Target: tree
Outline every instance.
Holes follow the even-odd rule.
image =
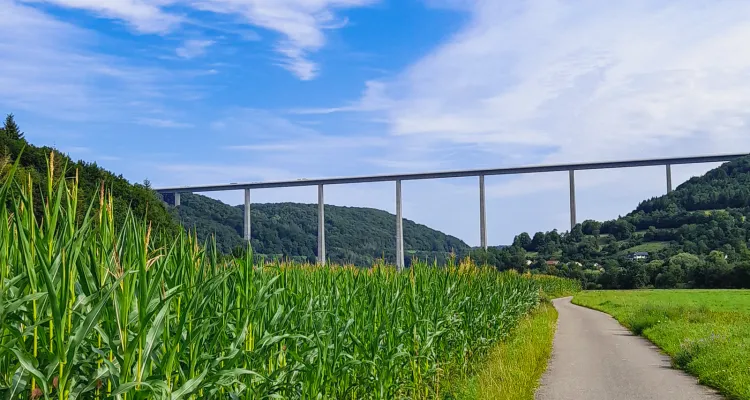
[[[593,220],[587,220],[583,222],[582,227],[583,233],[587,235],[599,235],[601,228],[601,223],[597,221]]]
[[[2,131],[3,135],[11,139],[15,140],[19,140],[24,137],[24,133],[20,131],[20,129],[16,123],[14,119],[14,115],[12,113],[7,115]]]
[[[739,288],[750,288],[750,262],[745,261],[737,264],[734,269],[734,275],[732,279],[734,283],[734,287]]]
[[[544,233],[542,232],[537,232],[534,236],[531,243],[530,250],[533,251],[539,251],[546,243],[546,237]]]
[[[655,241],[658,235],[658,233],[655,227],[653,226],[649,226],[649,227],[643,238],[647,241]]]
[[[666,288],[683,287],[685,283],[695,283],[687,281],[695,279],[696,273],[703,265],[703,261],[697,256],[693,254],[683,252],[671,257],[663,272],[657,275],[656,282],[657,287]]]
[[[508,251],[508,261],[511,267],[521,271],[525,271],[527,267],[527,263],[526,252],[522,247],[518,247],[512,246]]]
[[[732,269],[726,259],[726,256],[721,251],[713,250],[706,258],[706,262],[704,267],[699,269],[695,272],[695,277],[696,285],[699,286],[709,288],[724,288],[732,286]]]
[[[513,242],[513,246],[519,247],[529,251],[530,247],[531,249],[532,239],[530,236],[527,232],[523,232],[515,237]]]
[[[685,275],[684,271],[678,264],[674,264],[670,262],[664,269],[664,271],[658,274],[655,280],[656,287],[661,288],[672,288],[681,287],[684,280]]]
[[[602,226],[602,232],[609,233],[613,235],[617,240],[626,240],[630,238],[635,230],[635,226],[624,219],[617,219],[619,220],[605,222]]]
[[[561,242],[561,237],[556,228],[546,234],[546,239],[548,243],[551,242],[551,243],[560,244]]]
[[[581,224],[576,224],[567,236],[568,241],[571,243],[576,243],[581,242],[584,236],[584,232]]]

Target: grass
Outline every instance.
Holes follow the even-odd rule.
[[[595,291],[583,292],[575,296],[574,303],[609,313],[630,330],[649,339],[672,358],[673,365],[698,377],[700,383],[713,387],[730,399],[750,399],[750,290],[641,290],[637,291]]]
[[[547,291],[554,292],[574,284],[559,278],[526,276],[477,267],[468,260],[441,268],[419,263],[403,273],[383,264],[370,269],[292,264],[256,265],[250,251],[246,258],[222,260],[213,243],[201,245],[192,234],[165,238],[128,212],[122,227],[114,224],[112,198],[102,186],[100,198],[88,205],[79,203],[77,180],[49,167],[49,185],[40,189],[30,181],[17,182],[6,178],[0,188],[0,230],[0,398],[163,399],[429,399],[441,397],[447,384],[476,374],[481,361],[540,302]]]
[[[620,252],[622,254],[627,254],[637,252],[647,252],[652,253],[657,252],[667,247],[670,244],[667,242],[647,242],[627,249]]]
[[[549,302],[545,302],[522,320],[514,330],[510,337],[496,346],[482,365],[481,371],[458,388],[457,392],[453,398],[465,400],[533,400],[540,379],[546,368],[551,353],[553,340],[557,321],[557,312]]]

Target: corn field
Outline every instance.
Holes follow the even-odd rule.
[[[500,273],[464,262],[441,268],[420,264],[401,274],[382,264],[369,269],[277,264],[255,265],[250,251],[246,259],[220,260],[209,244],[202,246],[192,234],[166,239],[151,231],[148,222],[129,215],[120,227],[113,223],[112,196],[102,188],[99,200],[81,207],[77,198],[77,177],[55,180],[51,165],[47,187],[39,188],[30,179],[20,182],[8,177],[0,188],[0,355],[0,396],[9,399],[210,399],[416,399],[439,398],[448,380],[472,373],[477,361],[493,344],[507,335],[518,319],[540,301],[539,282],[513,273]]]

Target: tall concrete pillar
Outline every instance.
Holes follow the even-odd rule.
[[[404,257],[403,236],[402,200],[401,180],[396,180],[396,225],[397,229],[396,236],[396,265],[398,271],[403,270],[405,263]]]
[[[486,217],[485,194],[485,176],[480,174],[479,179],[479,188],[480,210],[480,239],[481,247],[486,250],[487,248],[487,236]]]
[[[325,265],[326,261],[325,236],[325,226],[324,203],[324,188],[322,184],[318,186],[318,263],[321,265]]]
[[[174,195],[174,203],[175,207],[181,206],[180,205],[181,201],[180,194],[179,192],[175,192]]]
[[[671,193],[673,189],[672,184],[672,179],[671,166],[670,164],[666,164],[666,175],[667,189],[667,193]]]
[[[251,206],[250,189],[245,189],[244,192],[244,239],[249,242],[251,239]]]
[[[571,231],[577,223],[576,214],[575,186],[575,173],[574,169],[569,171],[570,191],[570,209]]]

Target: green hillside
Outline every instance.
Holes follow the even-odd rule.
[[[39,147],[28,143],[12,115],[7,115],[0,131],[0,179],[6,179],[10,164],[19,161],[19,168],[16,172],[17,182],[26,182],[30,174],[38,193],[47,186],[48,179],[47,172],[48,160],[53,159],[55,179],[58,179],[64,170],[68,179],[75,179],[77,173],[79,184],[79,213],[83,215],[93,198],[97,207],[101,185],[113,193],[114,218],[117,225],[121,224],[129,207],[137,217],[146,218],[153,224],[154,232],[172,236],[179,232],[180,227],[159,196],[145,185],[131,184],[125,179],[101,168],[95,163],[87,163],[83,161],[73,161],[69,157],[50,147]],[[37,203],[37,213],[41,213],[41,204]]]
[[[341,263],[352,263],[356,265],[371,265],[375,259],[384,257],[392,262],[395,258],[395,215],[378,209],[325,205],[327,258],[331,261]],[[317,204],[276,203],[272,204],[253,204],[251,208],[251,231],[253,251],[270,257],[279,256],[292,257],[300,260],[314,262],[317,254]],[[184,226],[197,232],[199,239],[204,240],[212,234],[217,238],[217,246],[224,253],[238,250],[245,246],[242,236],[244,206],[231,206],[204,196],[193,194],[182,194],[179,215]],[[459,255],[464,254],[469,250],[469,246],[459,239],[404,219],[404,244],[408,259],[412,256],[422,259],[443,261],[451,251]]]
[[[750,231],[750,156],[724,164],[702,176],[690,179],[671,193],[643,201],[629,214],[617,219],[601,222],[589,220],[577,225],[571,232],[538,232],[532,236],[527,233],[518,234],[511,248],[472,252],[475,257],[482,258],[502,269],[511,268],[549,273],[580,279],[590,288],[694,287],[750,287],[750,252],[747,247]],[[630,260],[627,256],[637,252],[648,253],[645,260]]]

